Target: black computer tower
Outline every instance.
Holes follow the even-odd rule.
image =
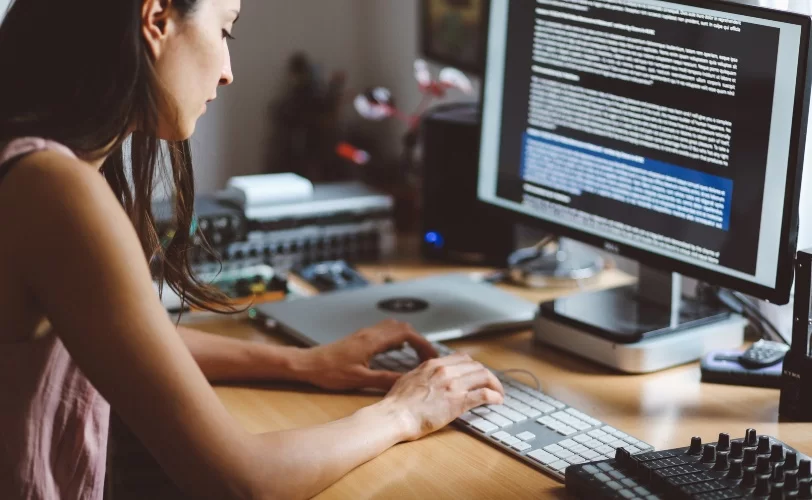
[[[422,206],[421,225],[422,235],[421,250],[425,258],[458,263],[504,267],[510,253],[514,248],[514,225],[502,219],[477,199],[478,166],[481,123],[478,105],[465,103],[441,106],[425,114],[422,121],[420,138],[422,146]]]

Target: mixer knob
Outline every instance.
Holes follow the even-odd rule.
[[[720,452],[721,453],[717,453],[715,464],[713,468],[714,471],[726,471],[730,468],[730,464],[729,460],[728,453],[724,453]]]
[[[775,483],[783,483],[785,480],[785,476],[783,467],[779,464],[774,467],[771,477],[771,481]]]
[[[744,450],[743,467],[754,467],[756,464],[757,455],[756,454],[756,450],[753,448],[748,448]]]
[[[717,451],[730,451],[730,438],[729,434],[725,433],[720,433],[717,445]]]
[[[735,441],[731,443],[731,447],[730,458],[733,459],[742,459],[744,450],[742,441]]]
[[[716,449],[715,445],[711,444],[706,444],[703,449],[702,462],[705,463],[714,463],[716,460]]]
[[[757,475],[765,475],[769,476],[771,469],[770,465],[769,458],[764,456],[759,456],[757,462],[756,471],[755,471]]]
[[[742,488],[752,488],[756,486],[757,478],[756,474],[754,469],[750,468],[751,469],[745,469],[743,474],[743,478],[741,484]]]
[[[754,496],[759,497],[768,497],[770,494],[772,488],[768,477],[759,477],[757,481],[756,488],[754,492]]]
[[[812,477],[812,462],[808,459],[801,459],[799,466],[798,477],[799,480],[803,479],[807,479]]]
[[[787,471],[793,470],[797,470],[798,466],[797,453],[793,451],[788,451],[785,458],[784,469]]]
[[[786,493],[797,492],[799,485],[798,479],[795,473],[786,472],[785,475],[784,489]]]
[[[777,485],[773,485],[769,498],[771,500],[785,500],[786,497],[782,483]]]
[[[770,449],[770,441],[768,436],[760,436],[758,442],[757,454],[761,455],[764,454],[769,454],[771,450]]]
[[[812,483],[806,481],[800,482],[797,498],[799,499],[808,500],[812,499]]]
[[[701,437],[692,437],[690,447],[686,454],[697,456],[702,455],[702,441]]]
[[[757,446],[757,434],[755,429],[750,428],[746,430],[745,446],[749,447],[753,447]]]
[[[741,479],[743,476],[743,470],[742,465],[740,461],[732,461],[727,475],[726,476],[728,479],[735,480]]]
[[[780,444],[773,444],[771,450],[770,462],[783,462],[785,459],[783,446]]]

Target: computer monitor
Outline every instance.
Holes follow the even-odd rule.
[[[783,305],[789,300],[797,238],[798,208],[810,94],[810,16],[716,0],[491,0],[485,70],[482,88],[482,135],[477,198],[520,221],[533,221],[548,230],[633,259],[663,273],[677,273]]]
[[[420,51],[422,56],[434,62],[446,65],[481,77],[484,70],[484,61],[488,4],[490,0],[420,0]]]

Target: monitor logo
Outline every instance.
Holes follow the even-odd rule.
[[[604,244],[604,248],[605,250],[614,254],[620,254],[620,247],[617,245],[609,242],[605,242]]]

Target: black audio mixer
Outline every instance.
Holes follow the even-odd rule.
[[[773,436],[758,435],[754,429],[747,429],[745,438],[733,439],[726,433],[719,434],[718,442],[703,444],[700,437],[693,437],[689,447],[635,454],[630,454],[625,448],[618,448],[614,459],[570,466],[564,472],[567,491],[579,498],[592,500],[605,499],[687,500],[766,499],[812,499],[812,460]]]

